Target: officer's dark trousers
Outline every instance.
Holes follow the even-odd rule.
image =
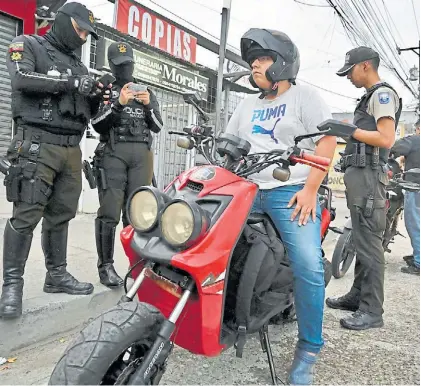
[[[123,226],[127,226],[128,222],[125,209],[127,200],[131,193],[138,187],[151,184],[153,172],[153,153],[148,148],[147,143],[133,142],[119,142],[115,144],[115,150],[108,144],[104,152],[102,165],[105,171],[105,175],[107,188],[105,190],[101,188],[101,183],[99,183],[98,190],[100,206],[97,213],[97,218],[113,227],[118,225],[122,213],[122,218]]]
[[[361,311],[379,315],[383,315],[384,287],[384,276],[385,264],[384,251],[382,245],[382,238],[386,225],[386,195],[387,175],[380,165],[377,170],[368,166],[364,168],[348,167],[345,172],[344,181],[346,186],[347,204],[351,214],[353,232],[352,230],[353,239],[356,250],[356,258],[354,288],[360,291],[361,298],[359,307]],[[372,214],[363,214],[366,207],[367,199],[371,194],[374,198]]]
[[[34,177],[41,179],[38,185],[32,185],[24,178],[22,181],[21,189],[28,195],[37,196],[36,203],[18,202],[14,202],[13,215],[10,221],[14,229],[18,232],[24,234],[31,234],[41,219],[43,217],[42,228],[42,232],[51,230],[58,231],[67,227],[70,220],[75,217],[77,209],[78,201],[81,191],[81,151],[79,146],[71,147],[64,147],[51,144],[41,143]],[[36,193],[30,190],[37,189]]]

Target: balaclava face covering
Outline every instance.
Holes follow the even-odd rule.
[[[51,29],[45,36],[51,43],[66,52],[72,52],[82,46],[86,42],[81,38],[80,38],[72,24],[71,18],[67,15],[62,13],[58,13],[53,24]]]
[[[130,82],[133,82],[133,78],[134,64],[133,62],[127,62],[120,65],[114,65],[111,60],[109,63],[110,67],[111,70],[116,79],[116,83],[121,87]]]

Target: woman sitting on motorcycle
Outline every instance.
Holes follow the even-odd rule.
[[[295,302],[298,325],[298,342],[289,378],[290,384],[312,384],[313,370],[318,354],[323,346],[322,329],[325,291],[320,232],[320,216],[321,210],[317,199],[318,189],[327,173],[304,165],[298,165],[291,169],[291,178],[286,182],[279,182],[272,177],[273,166],[249,177],[260,189],[252,211],[269,215],[277,228],[287,251],[293,269]],[[261,94],[254,95],[245,99],[236,110],[227,127],[226,132],[240,137],[250,142],[252,152],[268,152],[275,149],[284,149],[294,144],[294,136],[318,131],[317,124],[332,117],[328,107],[315,90],[295,83],[300,64],[299,50],[286,34],[274,30],[258,29],[251,29],[241,38],[241,48],[242,58],[252,66],[251,84],[260,90]],[[336,145],[336,137],[322,136],[302,141],[302,146],[318,155],[332,158]]]

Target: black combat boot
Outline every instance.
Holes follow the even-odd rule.
[[[359,310],[358,310],[350,316],[345,317],[340,319],[341,326],[347,329],[354,330],[364,330],[372,328],[381,328],[384,324],[383,319],[381,315],[377,315]]]
[[[349,311],[357,311],[359,307],[360,299],[360,291],[353,287],[352,287],[350,291],[346,294],[340,297],[336,298],[326,298],[326,305],[331,308],[335,309],[339,309]]]
[[[420,268],[415,266],[415,262],[414,265],[411,265],[404,267],[401,268],[401,272],[409,274],[416,275],[420,276]]]
[[[98,263],[97,265],[99,274],[100,282],[107,287],[119,287],[123,285],[123,280],[116,272],[113,265],[114,261],[113,259],[115,234],[116,228],[111,226],[97,218],[95,222],[96,243],[98,256]]]
[[[32,240],[32,234],[23,234],[16,231],[8,219],[4,233],[3,256],[3,285],[2,294],[0,300],[0,317],[12,319],[21,316],[22,312],[22,300],[24,280],[23,279],[25,265],[29,254]]]
[[[80,282],[76,279],[66,270],[67,262],[67,249],[68,223],[65,226],[58,230],[42,231],[41,243],[44,254],[47,271],[45,282],[43,290],[47,293],[60,293],[62,292],[73,295],[88,295],[92,293],[94,289],[93,284]]]

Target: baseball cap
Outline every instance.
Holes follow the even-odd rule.
[[[108,49],[108,61],[111,61],[115,65],[119,65],[128,62],[134,62],[133,55],[133,51],[132,47],[128,44],[124,42],[113,42]]]
[[[339,70],[335,73],[339,76],[346,76],[351,69],[357,64],[362,62],[376,58],[379,58],[379,54],[375,51],[369,47],[361,46],[351,50],[346,53],[345,62],[344,66]]]
[[[57,11],[67,15],[75,20],[79,27],[87,31],[89,31],[92,36],[98,41],[98,36],[96,32],[95,25],[95,20],[94,16],[92,12],[86,8],[86,6],[77,2],[70,2],[65,4]]]

